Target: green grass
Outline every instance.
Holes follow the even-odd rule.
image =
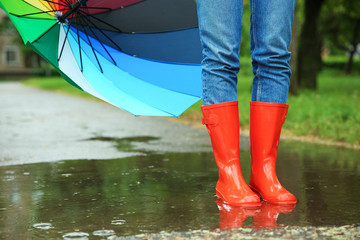
[[[315,137],[323,140],[345,142],[358,145],[360,141],[360,76],[359,71],[352,75],[345,75],[342,70],[344,66],[344,58],[329,58],[325,63],[323,71],[318,76],[318,91],[300,90],[299,96],[288,96],[289,111],[283,129],[285,134],[297,136],[306,136]],[[250,60],[242,59],[242,68],[239,74],[238,87],[239,112],[241,129],[249,129],[249,114],[250,110],[249,103],[251,96],[252,77]],[[201,103],[197,103],[184,113],[185,119],[188,114],[192,121],[200,121],[201,116],[200,109]],[[360,62],[356,62],[354,67],[358,67]]]
[[[319,74],[317,91],[311,91],[301,90],[299,96],[289,96],[288,102],[289,106],[289,112],[283,128],[284,133],[296,136],[307,136],[316,137],[324,140],[345,142],[353,144],[360,144],[360,75],[359,71],[352,75],[345,75],[342,71],[344,64],[344,58],[334,57],[325,62],[323,71]],[[239,112],[241,128],[249,129],[249,103],[251,96],[252,75],[251,68],[251,63],[249,59],[241,59],[242,68],[239,75],[238,88]],[[39,77],[30,79],[24,82],[25,84],[53,91],[61,92],[82,97],[95,99],[95,98],[73,87],[60,77],[44,78]],[[184,121],[197,122],[201,121],[200,101],[186,111],[183,116]],[[357,62],[355,67],[360,66],[359,62]]]
[[[84,92],[74,87],[68,83],[61,77],[34,77],[29,79],[28,79],[23,82],[26,85],[35,87],[51,91],[60,92],[66,94],[92,99],[97,99],[91,95]]]
[[[325,70],[319,76],[319,88],[317,92],[309,91],[301,91],[298,97],[290,96],[288,102],[290,106],[289,113],[284,128],[289,130],[296,135],[310,135],[334,141],[342,141],[356,144],[360,144],[360,111],[359,100],[360,80],[359,76],[347,76],[342,74],[338,74]]]

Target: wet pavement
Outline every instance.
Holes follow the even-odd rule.
[[[159,233],[164,239],[174,237],[186,239],[197,234],[190,230],[201,230],[204,238],[216,233],[224,238],[226,230],[242,228],[238,231],[247,231],[248,237],[255,237],[265,229],[275,229],[268,234],[277,237],[276,229],[289,229],[294,232],[290,237],[306,229],[312,229],[300,236],[312,236],[326,226],[340,226],[360,223],[359,201],[360,197],[360,151],[293,142],[281,142],[278,155],[278,177],[286,188],[296,195],[300,203],[292,207],[282,207],[264,204],[258,209],[231,208],[214,197],[217,178],[217,170],[205,129],[196,130],[162,118],[134,118],[106,104],[26,88],[22,90],[31,97],[33,92],[40,98],[45,97],[47,101],[38,110],[30,109],[32,98],[20,101],[3,97],[4,85],[0,84],[0,190],[0,239],[112,239],[137,235],[139,239],[150,238],[145,234]],[[241,163],[245,179],[249,180],[250,156],[247,139],[242,139]],[[360,236],[358,225],[347,227],[331,228],[330,235],[339,230],[350,237]],[[82,120],[71,108],[81,103]],[[8,91],[17,88],[24,88],[11,84],[4,86]],[[63,128],[55,132],[57,120]],[[36,132],[45,138],[33,136],[30,132]],[[11,105],[14,109],[6,108],[3,101]],[[167,233],[175,231],[183,235],[172,235]],[[64,153],[64,149],[78,153]],[[61,112],[54,117],[55,109]],[[81,124],[86,124],[87,128],[80,128]],[[85,149],[83,157],[77,157]],[[55,102],[56,106],[51,107],[51,101]],[[80,148],[65,148],[72,145]],[[43,150],[48,152],[36,156]],[[137,130],[143,125],[144,131]],[[52,110],[47,115],[45,109]],[[27,110],[29,114],[22,118]],[[38,119],[42,114],[44,119]],[[85,109],[91,107],[92,111]],[[30,137],[27,141],[23,138]]]
[[[18,82],[0,82],[0,165],[6,165],[56,161],[61,160],[88,159],[109,159],[126,157],[136,155],[136,153],[123,152],[113,147],[113,143],[108,141],[87,141],[87,139],[94,139],[98,137],[117,138],[143,136],[160,137],[156,145],[142,146],[146,148],[159,151],[172,151],[183,152],[209,150],[210,143],[205,129],[195,130],[181,124],[175,123],[165,118],[155,117],[136,117],[106,103],[98,101],[93,101],[27,87]],[[244,139],[243,147],[248,147],[248,142]]]
[[[216,200],[214,190],[217,177],[217,168],[210,152],[187,153],[161,153],[138,149],[143,154],[126,158],[109,160],[85,160],[63,161],[22,165],[6,166],[0,168],[0,182],[2,191],[0,197],[0,232],[4,238],[23,239],[39,238],[43,239],[60,238],[67,234],[82,232],[88,234],[93,239],[97,239],[96,234],[114,233],[118,236],[126,236],[144,233],[152,233],[177,231],[229,229],[241,227],[250,227],[258,229],[285,226],[341,226],[360,222],[360,208],[358,207],[360,195],[360,181],[359,152],[304,144],[282,142],[279,153],[278,175],[284,185],[299,198],[299,203],[294,207],[270,205],[264,204],[258,209],[231,208]],[[130,152],[135,150],[129,148],[133,141],[159,141],[145,136],[137,139],[115,139],[116,143],[127,142],[124,147]],[[245,178],[249,179],[249,151],[241,151],[241,159]]]

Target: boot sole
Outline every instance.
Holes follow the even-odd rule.
[[[260,193],[255,189],[249,185],[250,189],[261,199],[261,201],[271,204],[278,205],[293,205],[297,203],[298,202],[297,200],[293,201],[271,201],[263,198],[261,194],[262,193]]]
[[[245,207],[257,207],[261,206],[261,202],[252,202],[244,203],[234,202],[230,202],[226,200],[225,199],[220,192],[216,191],[216,196],[220,199],[225,203],[228,205],[234,206]]]

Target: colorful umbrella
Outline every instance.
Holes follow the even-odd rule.
[[[201,98],[201,79],[200,74],[201,48],[197,24],[196,8],[194,0],[0,0],[0,7],[5,10],[21,35],[25,44],[37,52],[56,68],[67,81],[76,87],[94,96],[136,115],[159,116],[178,116],[189,107]]]

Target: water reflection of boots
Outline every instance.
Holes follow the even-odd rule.
[[[254,216],[260,212],[260,207],[247,207],[235,206],[231,206],[227,204],[222,200],[218,198],[216,202],[218,207],[220,216],[219,227],[221,230],[225,230],[234,228],[238,228],[242,227],[243,224],[247,217],[252,216]]]
[[[216,195],[232,206],[261,206],[260,200],[257,195],[253,193],[245,181],[240,168],[239,145],[239,126],[238,101],[233,101],[231,102],[227,102],[209,105],[205,105],[201,107],[203,114],[203,124],[205,124],[209,133],[211,141],[216,162],[219,169],[219,179],[216,188]]]
[[[291,214],[295,207],[295,204],[289,205],[277,205],[265,203],[263,203],[258,214],[257,215],[253,217],[253,228],[275,228],[277,225],[277,221],[278,217],[281,213],[286,214]]]

